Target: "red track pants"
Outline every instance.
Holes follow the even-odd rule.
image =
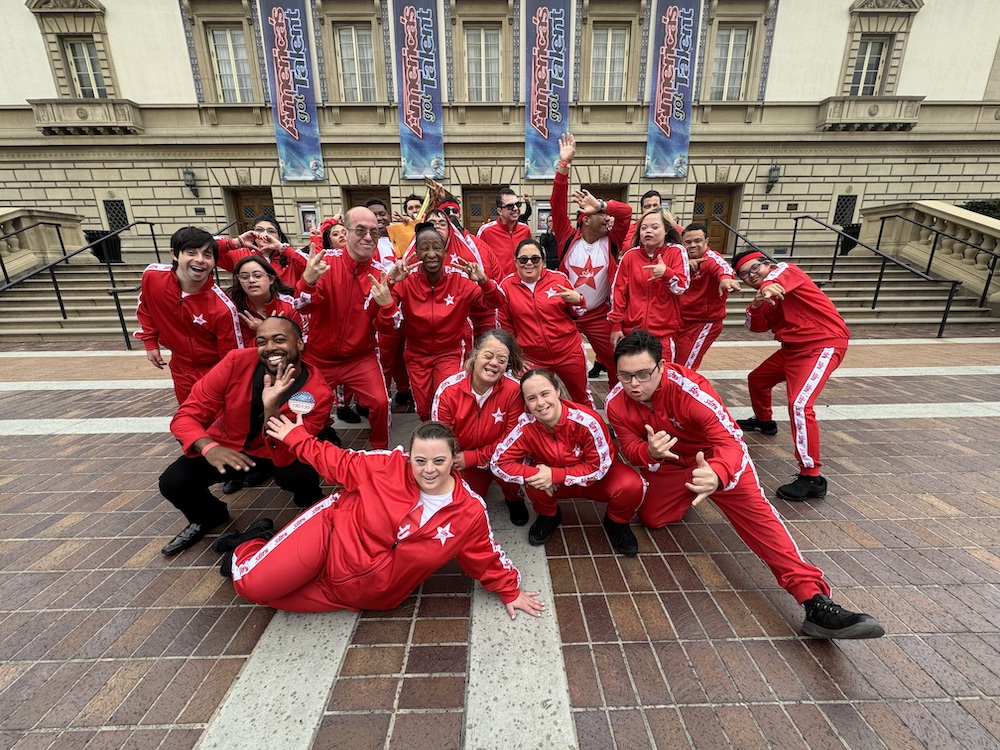
[[[346,391],[353,392],[355,399],[363,406],[370,410],[369,417],[371,428],[369,439],[371,446],[377,449],[388,448],[391,419],[388,395],[378,357],[374,352],[350,359],[330,361],[308,356],[308,346],[302,356],[307,366],[316,368],[322,375],[332,390],[341,384]]]
[[[699,368],[702,360],[712,343],[716,340],[723,330],[723,320],[717,321],[696,321],[683,325],[674,338],[676,347],[675,362],[695,370]]]
[[[627,524],[631,521],[642,502],[646,491],[646,484],[638,473],[620,460],[616,459],[606,475],[600,480],[587,486],[573,485],[560,485],[552,496],[525,483],[524,490],[534,509],[539,515],[556,515],[559,499],[584,498],[607,504],[607,516],[617,523]]]

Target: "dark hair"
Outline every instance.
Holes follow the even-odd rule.
[[[503,198],[508,195],[513,196],[517,199],[517,193],[509,188],[505,188],[498,192],[496,199],[496,206],[499,207],[503,205]]]
[[[410,202],[415,200],[422,205],[424,199],[420,196],[416,194],[412,193],[403,199],[402,204],[403,209],[405,212],[406,205]]]
[[[696,231],[702,231],[707,238],[708,234],[708,230],[707,226],[703,223],[699,222],[695,222],[687,225],[684,229],[684,233]]]
[[[288,323],[294,330],[299,340],[303,338],[301,326],[295,321],[283,315],[273,315],[266,318],[262,323],[268,320],[279,320]]]
[[[658,191],[654,190],[649,190],[641,196],[640,203],[640,207],[648,198],[655,197],[662,201],[662,195]]]
[[[620,357],[640,354],[646,351],[658,364],[663,358],[663,345],[658,337],[643,329],[637,329],[628,334],[618,342],[613,353],[616,363]]]
[[[649,210],[642,215],[637,224],[634,239],[634,247],[641,247],[641,237],[639,229],[643,220],[653,214],[657,214],[661,219],[665,227],[665,243],[682,244],[682,238],[675,225],[672,214],[665,208],[661,207]]]
[[[379,205],[388,212],[388,207],[382,199],[378,198],[371,198],[364,203],[364,207],[369,209],[374,205]]]
[[[236,264],[233,271],[232,285],[227,293],[239,311],[249,309],[246,294],[238,277],[242,267],[253,262],[258,263],[264,270],[270,279],[270,292],[272,296],[279,294],[294,295],[294,290],[283,283],[270,263],[261,256],[255,254],[243,257]]]
[[[523,247],[530,245],[536,246],[540,251],[544,262],[546,257],[545,250],[538,241],[532,238],[526,238],[519,243],[516,248],[514,254],[515,258]]]
[[[425,440],[443,440],[448,444],[453,456],[459,452],[459,445],[454,433],[448,426],[438,421],[429,421],[421,424],[415,429],[411,435],[409,446],[409,450],[412,451],[414,441],[418,439]]]
[[[736,270],[744,258],[750,254],[759,253],[764,256],[764,258],[770,265],[774,265],[775,261],[765,253],[764,253],[756,248],[750,247],[749,248],[745,248],[737,253],[736,254],[733,259],[732,264],[733,269]]]
[[[567,389],[559,377],[550,370],[543,368],[533,368],[528,370],[521,376],[520,381],[522,396],[523,397],[524,384],[530,377],[539,376],[545,379],[555,388],[562,399],[567,399],[569,398]]]
[[[251,221],[251,229],[261,221],[266,221],[274,225],[278,232],[279,240],[283,243],[287,244],[289,241],[281,226],[273,215],[266,214],[262,214],[254,217]]]
[[[176,258],[182,251],[190,249],[198,249],[209,245],[213,253],[214,260],[218,261],[218,244],[212,235],[204,229],[198,227],[188,226],[178,230],[171,236],[170,243],[171,253],[175,256],[174,267],[177,265]]]
[[[336,226],[342,226],[346,231],[346,224],[340,222],[329,224],[323,231],[322,236],[323,248],[332,248],[332,232]]]
[[[488,340],[494,338],[508,349],[509,355],[506,370],[515,374],[523,370],[525,363],[522,350],[513,334],[505,329],[496,328],[485,332],[478,338],[473,348],[470,352],[465,362],[465,371],[471,373],[474,361]]]
[[[429,222],[420,222],[415,225],[414,240],[414,252],[416,252],[416,248],[420,235],[424,234],[428,232],[433,232],[440,240],[444,248],[448,243],[440,233],[433,223]]]

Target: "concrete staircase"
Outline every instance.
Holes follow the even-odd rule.
[[[48,273],[41,275],[0,294],[0,345],[31,342],[94,341],[117,342],[116,346],[125,347],[113,299],[107,292],[112,286],[104,265],[82,265],[61,266],[57,276],[68,318],[63,321]],[[881,262],[862,256],[839,257],[834,280],[825,282],[831,257],[802,257],[790,259],[821,283],[850,326],[938,324],[948,295],[948,284],[930,285],[899,269],[887,267],[877,309],[871,310],[871,299]],[[976,289],[966,291],[960,286],[949,316],[947,330],[964,324],[989,322],[989,311],[977,307]],[[116,288],[137,287],[146,262],[127,262],[113,265]],[[745,308],[753,295],[746,286],[747,291],[729,297],[726,326],[743,326]],[[137,291],[120,296],[129,333],[138,328],[134,314]],[[221,272],[222,284],[229,286],[229,273]]]

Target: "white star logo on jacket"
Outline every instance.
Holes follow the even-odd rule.
[[[199,314],[193,317],[193,324],[201,325],[203,326],[207,324],[203,314]]]
[[[440,541],[443,547],[446,541],[446,540],[455,536],[450,530],[451,522],[442,527],[437,527],[437,533],[434,538]]]
[[[445,297],[444,301],[446,305],[447,306],[451,306],[455,304],[455,300],[454,296],[449,294]]]
[[[550,299],[559,294],[559,293],[556,289],[552,288],[546,290],[546,296]]]
[[[503,419],[505,415],[498,407],[496,411],[491,415],[494,419],[495,423],[500,423]]]

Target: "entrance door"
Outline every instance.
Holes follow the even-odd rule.
[[[724,185],[697,185],[691,222],[707,223],[709,246],[714,250],[724,255],[731,255],[734,248],[729,246],[731,241],[735,247],[736,236],[731,238],[729,232],[723,225],[716,221],[708,222],[709,217],[714,217],[732,225],[732,219],[736,187]]]
[[[250,221],[257,216],[264,215],[274,218],[275,214],[272,195],[270,189],[254,189],[233,191],[233,200],[240,233],[249,230],[251,226]]]
[[[462,220],[463,224],[470,233],[476,234],[482,225],[498,218],[495,211],[496,205],[496,197],[499,191],[508,186],[486,186],[488,187],[467,188],[463,189],[461,202],[463,214]]]

